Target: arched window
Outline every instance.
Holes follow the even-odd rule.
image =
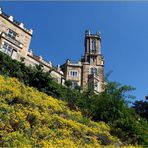
[[[90,70],[90,73],[93,74],[97,75],[97,69],[94,67],[93,66]]]

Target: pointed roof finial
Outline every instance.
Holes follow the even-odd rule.
[[[2,8],[0,8],[0,14],[2,14]]]
[[[101,36],[101,32],[99,30],[98,32],[97,30],[96,35]]]
[[[86,30],[85,33],[85,35],[90,35],[90,30]]]

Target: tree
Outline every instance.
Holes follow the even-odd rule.
[[[148,101],[146,100],[144,101],[135,101],[133,104],[133,108],[135,109],[136,113],[140,115],[142,117],[147,119],[148,121]]]
[[[114,82],[109,82],[108,80],[108,83],[105,89],[105,91],[98,95],[88,91],[89,92],[84,92],[80,98],[76,101],[76,105],[81,108],[82,111],[84,115],[91,118],[95,121],[103,121],[107,123],[111,126],[111,133],[116,136],[120,139],[125,143],[132,144],[147,144],[146,133],[146,132],[148,128],[147,122],[138,115],[133,108],[129,107],[127,99],[133,99],[133,96],[130,95],[129,92],[134,90],[134,88],[130,86],[124,85]]]
[[[71,80],[67,80],[66,79],[65,84],[67,87],[71,87],[72,85],[72,81]]]

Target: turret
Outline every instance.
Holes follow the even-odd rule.
[[[91,54],[89,53],[94,54],[101,54],[101,37],[100,32],[97,31],[96,34],[91,34],[90,30],[86,30],[85,33],[85,54]]]

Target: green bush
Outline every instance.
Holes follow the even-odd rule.
[[[39,90],[43,92],[60,100],[65,100],[70,108],[70,109],[75,110],[80,110],[85,117],[90,118],[95,121],[103,121],[107,123],[111,126],[111,133],[120,138],[124,143],[139,144],[148,145],[147,136],[148,131],[147,116],[147,102],[142,103],[140,102],[135,102],[135,107],[134,105],[135,110],[128,106],[127,99],[132,99],[131,95],[126,95],[134,89],[131,86],[121,85],[114,82],[108,82],[105,88],[105,91],[97,95],[90,91],[89,90],[85,92],[81,93],[79,88],[73,90],[70,86],[70,81],[65,83],[70,87],[65,87],[61,85],[56,83],[50,75],[50,71],[45,73],[44,73],[41,65],[34,67],[35,68],[25,66],[23,63],[13,60],[8,56],[0,52],[0,74],[6,77],[15,77],[25,84],[31,86],[35,87]],[[10,105],[17,103],[21,103],[27,105],[28,101],[23,100],[23,102],[18,98],[13,98],[8,101]],[[32,117],[28,117],[28,121],[33,125],[35,120],[32,115]],[[12,93],[7,91],[5,92],[0,92],[1,97],[6,94],[10,94]],[[9,112],[9,109],[7,110],[2,109],[2,112]],[[87,120],[83,119],[81,122],[87,123]],[[44,108],[40,106],[39,108],[44,111]],[[142,104],[145,108],[140,108]],[[5,117],[4,115],[5,120],[9,120]],[[141,118],[144,117],[145,119]]]

